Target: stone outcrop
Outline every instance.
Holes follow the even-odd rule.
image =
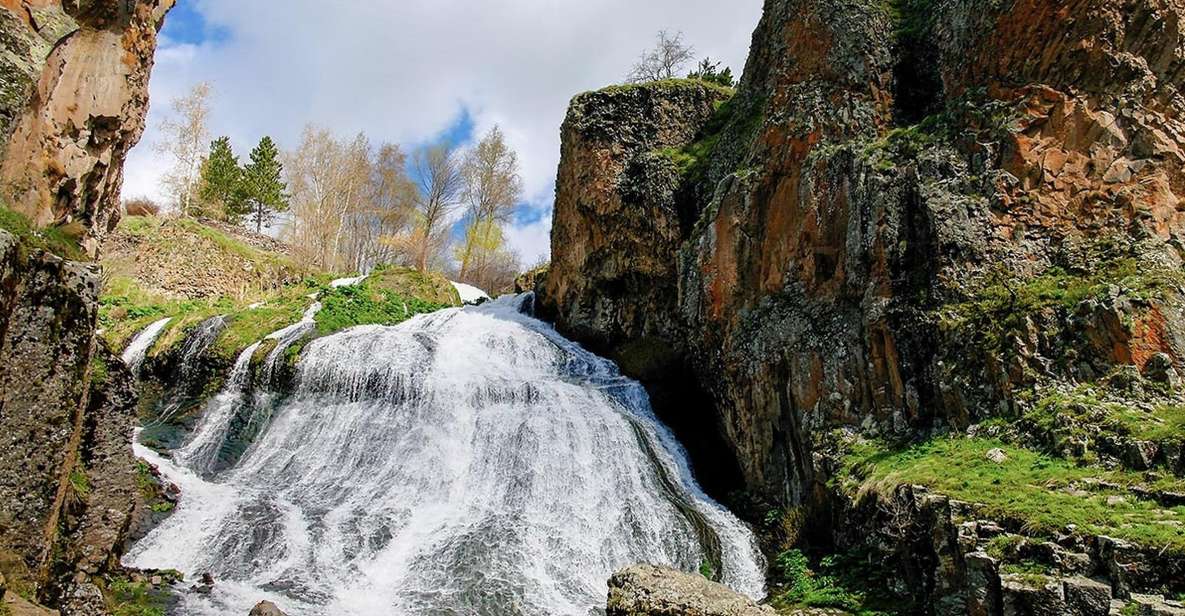
[[[610,578],[607,606],[607,616],[774,616],[774,609],[762,606],[720,584],[713,582],[702,576],[649,565],[637,565],[621,570]]]
[[[273,603],[269,601],[262,601],[253,608],[249,614],[249,616],[286,616],[286,614],[282,611]]]
[[[41,226],[64,225],[85,238],[85,245],[92,256],[98,252],[98,238],[118,220],[123,160],[142,135],[148,103],[148,85],[158,29],[175,0],[97,0],[63,2],[58,0],[7,0],[0,4],[0,34],[5,48],[0,63],[5,75],[0,86],[0,144],[4,148],[0,166],[0,196],[6,204]]]
[[[75,600],[91,601],[99,594],[88,579],[116,570],[140,502],[130,442],[137,407],[131,377],[120,361],[97,342],[94,331],[98,308],[98,271],[94,266],[68,262],[44,253],[30,253],[13,236],[0,231],[0,260],[3,264],[0,303],[0,366],[0,435],[0,568],[5,576],[69,613]]]
[[[0,549],[19,555],[28,576],[40,581],[48,579],[51,554],[56,541],[61,515],[71,494],[70,474],[80,472],[79,445],[84,434],[88,387],[98,307],[99,279],[97,269],[43,254],[26,254],[16,237],[0,231],[0,290],[0,321],[3,325],[0,343],[0,430],[3,440],[0,457]],[[21,575],[5,572],[11,579]]]
[[[1013,393],[1037,377],[1097,378],[1118,364],[1142,368],[1156,355],[1180,368],[1185,352],[1179,289],[1151,298],[1098,298],[1072,311],[1021,314],[1026,325],[993,348],[949,316],[1000,277],[1021,280],[1064,269],[1092,274],[1111,256],[1090,252],[1102,243],[1171,272],[1181,264],[1182,208],[1177,196],[1185,187],[1179,155],[1185,145],[1180,78],[1185,7],[1165,0],[1110,2],[910,2],[897,19],[872,0],[769,0],[742,80],[723,129],[707,137],[716,143],[692,189],[655,182],[630,202],[611,192],[573,191],[564,178],[624,192],[622,167],[593,164],[581,151],[580,118],[632,115],[610,97],[574,100],[559,177],[551,273],[541,289],[541,302],[563,332],[600,348],[659,347],[689,361],[715,401],[715,418],[750,490],[791,504],[807,502],[817,483],[814,440],[831,428],[850,426],[874,435],[907,435],[937,427],[956,429],[1014,407]],[[651,273],[644,287],[595,283],[607,270]],[[594,253],[580,237],[612,236],[612,246]],[[692,224],[674,225],[671,211],[692,211]],[[604,151],[637,152],[634,143],[600,145]],[[645,370],[622,360],[625,372],[645,378]],[[698,196],[692,208],[678,202],[688,191]]]
[[[709,451],[688,445],[696,468],[734,464],[740,479],[716,494],[740,487],[758,499],[808,512],[807,537],[827,548],[861,544],[909,570],[910,554],[926,554],[908,584],[932,613],[1092,613],[1100,603],[1092,586],[1068,571],[1050,589],[1020,587],[958,544],[940,510],[921,506],[916,542],[873,535],[835,484],[836,432],[900,443],[963,431],[985,420],[1022,416],[1042,393],[1090,384],[1110,393],[1125,370],[1165,385],[1138,408],[1177,403],[1172,384],[1185,366],[1185,212],[1183,63],[1185,59],[1185,5],[1179,0],[990,0],[768,0],[737,94],[677,152],[601,143],[598,148],[644,162],[669,157],[681,173],[631,183],[628,168],[596,164],[580,153],[586,138],[566,128],[552,240],[554,268],[538,288],[541,311],[563,332],[618,360],[625,373],[653,387],[653,365],[685,366],[712,403],[706,413],[687,404],[655,409],[686,439],[678,414],[695,411],[697,430],[719,433],[726,446]],[[1179,472],[1179,438],[1151,441],[1080,427],[1068,441],[1064,422],[1091,419],[1059,415],[1050,434],[1033,436],[1017,421],[1020,442],[1064,454],[1086,452],[1124,467]],[[1142,546],[1138,558],[1110,572],[1094,554],[1092,573],[1123,597],[1123,571],[1175,570],[1180,560],[1161,561]],[[574,100],[571,122],[594,114],[630,125],[636,115],[612,97]],[[1170,594],[1182,591],[1152,575],[1135,585]],[[604,271],[650,274],[633,287]],[[1041,612],[1052,597],[1086,607]],[[582,237],[613,236],[594,254]],[[572,190],[564,178],[610,191]]]
[[[13,587],[64,614],[105,614],[108,608],[96,578],[119,571],[118,562],[141,503],[130,442],[136,403],[129,373],[96,339],[100,277],[97,265],[67,261],[45,251],[42,242],[0,231],[0,572],[7,582],[6,605],[14,613],[52,613],[15,595]],[[143,130],[149,76],[158,28],[174,0],[5,0],[0,3],[0,149],[0,201],[42,226],[59,225],[65,235],[78,236],[92,255],[97,251],[97,237],[117,218],[123,159]]]

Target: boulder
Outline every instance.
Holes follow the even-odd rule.
[[[701,575],[681,572],[651,565],[637,565],[622,570],[614,574],[609,581],[609,592],[607,606],[607,616],[775,616],[775,611],[768,607],[762,606],[720,584],[711,581]]]
[[[1112,598],[1112,593],[1110,585],[1083,577],[1075,577],[1063,580],[1063,591],[1065,602],[1071,614],[1078,616],[1105,616],[1109,615]]]
[[[287,616],[284,612],[279,609],[275,604],[269,601],[262,601],[253,608],[249,614],[249,616]]]

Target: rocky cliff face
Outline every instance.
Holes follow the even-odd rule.
[[[72,263],[44,253],[30,253],[13,236],[0,231],[3,294],[0,298],[0,366],[0,434],[4,434],[0,457],[0,570],[12,586],[73,613],[103,613],[99,591],[89,584],[90,577],[115,570],[140,501],[130,444],[136,405],[130,376],[119,360],[97,344],[94,333],[98,310],[98,270],[93,266]]]
[[[49,604],[67,614],[105,614],[108,609],[98,579],[117,570],[124,543],[137,518],[140,491],[130,441],[136,404],[129,373],[97,340],[99,267],[65,260],[44,250],[44,242],[0,232],[0,479],[0,574],[8,591]],[[0,201],[40,225],[80,225],[85,246],[94,254],[98,235],[117,217],[124,156],[140,136],[147,106],[147,88],[158,27],[173,0],[59,2],[55,0],[5,0],[0,3],[0,132]]]
[[[674,158],[684,172],[677,187],[654,181],[633,201],[603,198],[635,209],[630,218],[657,225],[618,225],[562,187],[569,176],[625,195],[638,190],[621,169],[592,166],[572,152],[576,138],[566,130],[553,236],[553,260],[570,264],[586,255],[573,232],[612,234],[624,248],[572,267],[554,267],[540,289],[540,303],[562,331],[608,349],[628,348],[643,339],[689,365],[714,402],[712,419],[751,494],[786,506],[834,512],[836,458],[850,438],[902,442],[963,431],[988,419],[1005,420],[1018,441],[1061,455],[1108,459],[1128,468],[1173,469],[1180,435],[1149,443],[1151,455],[1128,456],[1097,426],[1106,406],[1054,414],[1054,428],[1035,429],[1024,421],[1050,392],[1089,386],[1111,401],[1117,372],[1161,384],[1149,405],[1174,405],[1173,384],[1185,361],[1185,321],[1182,280],[1185,117],[1181,92],[1185,7],[1179,0],[1082,1],[840,0],[769,0],[736,96]],[[649,285],[657,296],[609,284],[583,285],[576,277],[598,278],[602,262],[629,273],[638,244],[648,246],[636,262],[666,265]],[[824,516],[823,533],[842,535],[845,518]],[[674,233],[667,211],[690,213]],[[587,100],[578,99],[573,114],[588,116]],[[601,117],[614,115],[613,101],[605,99]],[[646,376],[625,360],[626,373]]]
[[[148,102],[148,86],[157,32],[174,0],[114,1],[6,0],[0,4],[0,30],[5,48],[0,60],[4,75],[0,90],[0,143],[4,150],[0,173],[0,196],[11,207],[42,226],[76,224],[87,234],[86,246],[93,256],[98,250],[98,237],[118,220],[118,200],[124,157],[142,135]]]

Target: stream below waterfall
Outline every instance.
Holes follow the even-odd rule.
[[[207,571],[218,581],[209,594],[181,590],[173,613],[187,616],[246,615],[257,601],[269,598],[291,615],[376,616],[396,615],[585,616],[603,612],[609,575],[622,566],[643,562],[696,571],[704,563],[717,564],[722,582],[754,598],[764,595],[764,565],[749,528],[704,494],[692,478],[687,456],[670,431],[654,416],[642,386],[621,376],[615,366],[558,335],[552,327],[519,312],[528,295],[420,316],[394,327],[363,326],[309,342],[297,367],[293,392],[272,392],[253,440],[232,465],[220,469],[213,460],[244,406],[261,403],[242,391],[252,346],[239,360],[222,393],[212,399],[188,443],[168,457],[136,444],[136,454],[159,466],[166,479],[181,486],[182,498],[174,513],[129,550],[123,561],[131,567],[179,569],[192,581]]]

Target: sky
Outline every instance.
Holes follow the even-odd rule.
[[[169,164],[151,147],[160,140],[159,124],[168,115],[169,101],[205,80],[214,88],[210,125],[213,135],[227,135],[242,159],[264,134],[272,136],[282,148],[294,148],[305,125],[317,124],[346,139],[364,131],[373,143],[396,142],[407,151],[445,135],[462,144],[473,142],[491,127],[499,124],[520,159],[526,195],[506,236],[527,265],[547,257],[561,125],[570,99],[576,94],[623,81],[635,59],[654,42],[658,30],[681,31],[698,55],[721,60],[740,75],[763,0],[257,0],[179,0],[162,32],[151,83],[151,102],[147,131],[126,162],[124,197],[151,197],[165,203],[160,181]]]

